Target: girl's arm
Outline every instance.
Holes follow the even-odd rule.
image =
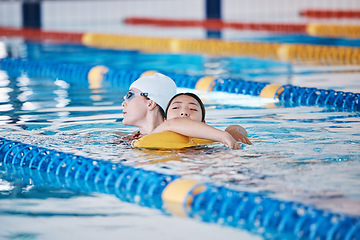
[[[173,118],[175,119],[168,120],[163,123],[156,128],[152,133],[167,131],[172,131],[189,137],[200,138],[211,140],[223,143],[228,147],[232,149],[238,149],[242,146],[232,137],[230,133],[217,129],[206,124],[202,122],[194,121],[189,119],[183,118]]]

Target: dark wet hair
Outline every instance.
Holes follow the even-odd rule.
[[[157,104],[157,105],[159,108],[160,113],[164,120],[165,118],[166,120],[166,115],[163,109],[161,108],[163,107],[159,107],[161,106]]]
[[[179,93],[173,96],[169,102],[166,108],[165,115],[167,115],[169,107],[173,100],[177,97],[183,95],[189,96],[193,98],[199,103],[202,113],[202,117],[201,121],[204,122],[205,118],[205,108],[203,103],[199,97],[195,94],[187,92],[188,93]]]
[[[157,107],[158,105],[159,111],[163,119],[166,119],[166,115],[164,110],[160,105],[156,103]],[[152,100],[146,96],[142,96],[144,97],[148,100]]]

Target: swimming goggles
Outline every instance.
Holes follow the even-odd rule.
[[[139,93],[132,91],[128,91],[126,95],[124,96],[124,100],[131,100],[133,97],[138,96],[142,96],[147,97],[148,95],[148,93]]]

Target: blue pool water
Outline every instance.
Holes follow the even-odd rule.
[[[220,144],[203,150],[171,151],[150,151],[131,149],[113,144],[120,132],[131,132],[136,129],[122,125],[122,97],[128,89],[109,87],[90,89],[85,85],[69,84],[66,79],[53,79],[22,76],[15,78],[9,77],[7,72],[0,70],[0,137],[33,145],[79,155],[159,172],[208,181],[235,189],[264,194],[285,201],[293,201],[311,205],[317,208],[360,217],[360,112],[339,111],[325,107],[311,106],[283,107],[271,99],[217,92],[197,92],[204,102],[207,112],[206,123],[223,130],[231,124],[239,124],[246,128],[254,144],[237,151],[227,149]],[[55,239],[73,238],[96,239],[101,235],[109,239],[121,236],[133,239],[142,239],[150,234],[161,239],[218,239],[224,236],[228,239],[257,239],[262,237],[243,230],[202,223],[196,220],[168,216],[162,212],[122,202],[114,197],[102,194],[79,193],[74,191],[34,185],[30,182],[23,181],[0,169],[0,236],[5,239]],[[198,55],[144,54],[134,51],[101,50],[80,46],[12,42],[12,56],[47,62],[51,61],[94,65],[103,64],[116,68],[135,69],[141,71],[153,69],[165,72],[173,71],[177,73],[198,75],[213,73],[219,76],[252,78],[257,81],[291,83],[304,75],[319,80],[310,84],[320,84],[325,88],[329,86],[336,90],[342,90],[341,86],[334,84],[334,79],[323,74],[298,74],[292,69],[302,67],[268,60],[237,58],[212,58]],[[336,73],[344,79],[341,84],[356,91],[360,86],[350,78],[346,81],[347,73]],[[191,89],[179,89],[179,91],[195,91]],[[313,66],[312,71],[321,69]]]

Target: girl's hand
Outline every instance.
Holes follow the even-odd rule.
[[[251,141],[247,138],[247,131],[242,127],[238,125],[231,125],[225,129],[225,132],[227,132],[237,141],[245,144],[252,145]]]
[[[221,141],[223,144],[231,149],[240,149],[241,147],[241,145],[227,132],[222,132],[224,133],[222,141]]]

